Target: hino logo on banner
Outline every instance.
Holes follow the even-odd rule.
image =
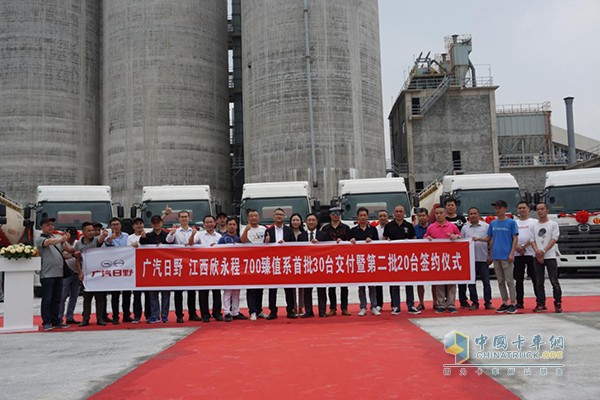
[[[114,267],[119,268],[123,267],[125,263],[124,260],[118,259],[116,260],[104,260],[100,262],[100,265],[104,268],[110,268],[114,266]]]

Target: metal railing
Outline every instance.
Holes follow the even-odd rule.
[[[496,114],[506,114],[529,113],[533,113],[540,112],[551,111],[551,103],[548,101],[547,101],[541,103],[517,104],[498,105],[496,109]]]
[[[506,155],[502,154],[500,157],[500,167],[507,167],[546,166],[559,166],[568,164],[566,157],[559,157],[552,155],[526,154],[514,154]]]

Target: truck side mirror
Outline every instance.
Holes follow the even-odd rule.
[[[535,204],[538,204],[542,202],[541,200],[542,198],[541,193],[537,192],[535,192],[533,196],[533,200]]]
[[[124,207],[120,205],[118,205],[117,208],[117,217],[121,219],[124,217]]]
[[[420,204],[420,200],[419,196],[415,194],[415,195],[412,196],[412,199],[413,207],[418,208]]]
[[[524,201],[528,203],[526,204],[531,204],[533,199],[532,198],[532,194],[529,192],[525,192],[524,195]]]
[[[6,212],[6,206],[2,204],[0,204],[0,225],[3,225],[7,223]]]
[[[24,209],[23,214],[25,220],[30,220],[31,218],[31,210],[32,210],[30,206],[26,206]]]
[[[313,206],[313,212],[318,213],[319,213],[321,209],[321,205],[319,200],[315,200]]]
[[[216,215],[220,214],[222,211],[222,207],[220,203],[216,203],[215,206],[215,211]]]
[[[441,195],[440,198],[440,206],[444,206],[446,202],[449,197],[448,195]]]
[[[137,207],[133,206],[130,209],[130,218],[132,219],[136,218],[137,212]]]

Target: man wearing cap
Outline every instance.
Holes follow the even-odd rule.
[[[514,264],[514,255],[517,246],[519,231],[517,223],[512,219],[508,218],[506,214],[508,206],[505,200],[499,200],[492,204],[495,208],[497,218],[491,222],[488,228],[487,236],[483,238],[473,238],[474,242],[478,240],[491,242],[492,258],[497,279],[503,303],[496,311],[498,313],[506,312],[512,314],[517,313],[516,302],[516,295],[515,284],[513,276]]]
[[[321,228],[321,231],[326,233],[328,236],[330,241],[335,241],[337,242],[349,240],[349,234],[350,228],[341,222],[341,213],[342,211],[340,207],[331,207],[329,212],[331,223],[326,225]],[[344,285],[341,289],[340,303],[342,315],[349,316],[352,314],[348,310],[348,287]],[[333,316],[337,314],[337,308],[336,287],[329,287],[328,292],[330,304],[330,311],[326,314],[329,316]]]
[[[167,323],[168,319],[170,303],[170,291],[156,291],[154,290],[149,292],[150,306],[150,317],[147,322],[153,324],[160,322]],[[163,222],[161,216],[157,215],[151,216],[151,223],[152,229],[150,232],[143,234],[139,241],[140,245],[155,245],[166,244],[167,233],[163,229]],[[159,292],[160,294],[160,305],[159,302]]]
[[[221,235],[222,237],[226,232],[227,234],[227,225],[228,215],[222,212],[221,212],[217,214],[216,219],[216,226],[215,231]]]
[[[59,318],[59,308],[62,294],[63,274],[63,263],[62,248],[70,237],[69,232],[58,237],[53,237],[55,219],[46,217],[40,221],[41,235],[35,242],[41,257],[41,263],[40,280],[42,289],[41,310],[44,331],[48,331],[56,328],[68,328],[70,325],[63,324]]]

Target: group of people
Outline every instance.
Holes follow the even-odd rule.
[[[237,220],[222,213],[216,217],[209,215],[204,217],[202,230],[190,225],[190,213],[182,209],[177,215],[179,226],[163,230],[163,218],[173,212],[170,208],[151,218],[152,231],[146,232],[142,218],[133,220],[133,234],[123,233],[121,220],[115,217],[109,221],[110,233],[100,223],[84,222],[81,228],[81,237],[77,240],[77,230],[54,236],[54,218],[44,218],[40,224],[42,233],[35,243],[42,258],[41,280],[42,288],[41,311],[44,331],[74,325],[89,326],[92,300],[96,302],[96,322],[100,325],[124,322],[139,323],[143,316],[148,323],[168,322],[172,291],[142,291],[84,292],[82,321],[75,320],[74,312],[83,274],[81,253],[87,249],[101,246],[178,245],[248,243],[323,242],[425,239],[469,239],[474,241],[476,276],[483,284],[483,308],[514,314],[523,305],[525,270],[533,284],[536,300],[535,312],[545,312],[544,272],[546,268],[553,288],[555,312],[562,312],[561,288],[558,279],[556,256],[556,242],[558,238],[558,225],[547,218],[548,208],[542,203],[535,205],[539,220],[529,218],[530,208],[525,201],[517,205],[518,220],[507,217],[507,203],[501,199],[494,204],[497,217],[489,225],[482,220],[478,208],[471,207],[466,218],[457,213],[456,199],[449,199],[433,210],[435,219],[431,224],[427,208],[418,208],[416,225],[405,220],[406,212],[402,205],[395,205],[391,221],[386,210],[379,210],[376,225],[369,223],[369,209],[358,207],[355,224],[352,228],[341,222],[341,208],[334,207],[329,210],[331,222],[320,228],[317,214],[308,214],[305,220],[297,213],[290,216],[288,226],[284,223],[286,216],[282,208],[274,209],[272,226],[261,225],[259,211],[252,209],[247,210],[248,224],[240,233]],[[269,288],[268,313],[263,310],[263,289],[247,289],[248,317],[240,312],[240,289],[214,290],[187,290],[187,313],[189,321],[226,321],[264,318],[270,320],[278,318],[277,288]],[[313,306],[313,288],[285,288],[286,314],[290,319],[315,317]],[[432,285],[433,308],[436,313],[456,313],[456,284]],[[366,316],[368,305],[372,315],[380,316],[384,301],[383,286],[368,286],[368,303],[366,286],[358,287],[360,307],[359,316]],[[317,287],[318,317],[336,316],[338,312],[337,287]],[[460,308],[475,310],[480,307],[476,284],[458,285]],[[406,307],[409,314],[420,314],[425,308],[424,285],[417,287],[418,305],[415,301],[414,286],[405,286]],[[496,310],[492,304],[489,268],[490,263],[494,265],[502,301]],[[184,322],[183,291],[175,289],[173,298],[177,324]],[[400,285],[390,285],[391,315],[401,313]],[[349,316],[348,301],[349,287],[341,287],[339,305],[341,315]],[[111,301],[111,317],[107,312],[108,295]],[[212,311],[208,305],[212,291]],[[64,274],[67,266],[73,274]]]

